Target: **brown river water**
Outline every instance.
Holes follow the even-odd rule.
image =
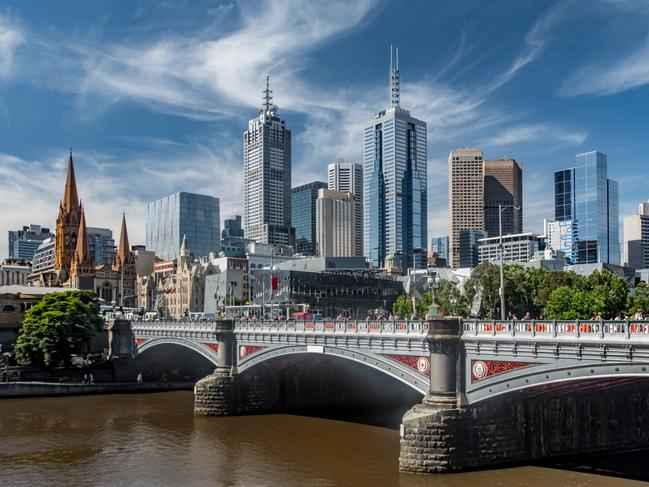
[[[192,392],[50,398],[0,399],[0,486],[46,485],[61,486],[221,486],[428,486],[451,487],[489,486],[609,486],[648,485],[643,482],[621,478],[649,479],[649,452],[565,461],[562,465],[526,466],[450,475],[426,476],[398,473],[399,434],[397,428],[375,426],[349,421],[349,415],[333,419],[294,415],[265,415],[222,418],[199,418],[192,415]]]

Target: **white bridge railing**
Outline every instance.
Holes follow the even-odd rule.
[[[576,338],[600,340],[632,340],[649,341],[649,320],[615,320],[611,321],[605,320],[529,320],[525,321],[495,320],[463,320],[463,337],[521,337]]]
[[[235,332],[281,333],[322,334],[347,334],[356,335],[360,334],[375,335],[385,334],[423,337],[427,335],[429,327],[427,321],[401,320],[371,320],[367,321],[345,320],[301,321],[302,320],[274,321],[267,320],[259,321],[248,320],[235,322]]]

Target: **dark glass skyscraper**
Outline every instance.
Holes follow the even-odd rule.
[[[398,61],[390,66],[391,105],[376,115],[374,120],[364,131],[364,254],[370,261],[371,267],[383,267],[387,255],[401,256],[401,269],[412,267],[414,253],[421,257],[417,267],[425,265],[425,253],[421,249],[427,249],[427,135],[425,122],[412,117],[409,111],[399,107],[399,76]]]
[[[317,255],[316,242],[316,201],[318,197],[318,189],[327,189],[327,184],[323,182],[318,181],[292,188],[292,224],[295,229],[295,242],[296,252],[308,255]]]
[[[618,190],[618,183],[607,178],[607,155],[595,151],[576,155],[576,167],[555,171],[555,221],[575,221],[578,232],[577,253],[577,263],[601,263],[620,264],[620,256]]]

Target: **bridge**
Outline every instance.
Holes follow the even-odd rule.
[[[337,320],[311,321],[235,321],[193,322],[189,321],[131,322],[135,356],[147,351],[154,352],[157,345],[174,345],[193,350],[215,364],[215,373],[196,383],[195,414],[225,415],[272,409],[273,395],[262,387],[272,379],[260,372],[289,364],[281,359],[309,356],[332,357],[364,365],[413,389],[423,400],[403,417],[400,466],[403,470],[424,472],[461,470],[574,453],[649,446],[649,321],[496,321],[441,319],[429,321],[377,321]],[[254,377],[259,370],[259,380],[243,381],[242,376]],[[315,367],[324,368],[327,362],[319,362]]]

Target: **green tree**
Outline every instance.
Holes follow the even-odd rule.
[[[416,310],[417,318],[421,319],[425,319],[427,313],[433,301],[433,295],[429,292],[423,294],[416,302]]]
[[[16,358],[19,364],[24,365],[45,366],[49,367],[62,365],[69,366],[72,354],[87,351],[95,334],[103,322],[99,315],[99,307],[93,293],[85,291],[67,291],[65,292],[48,294],[36,305],[29,309],[26,315],[16,343]]]
[[[636,286],[634,290],[634,296],[629,300],[628,315],[633,316],[639,309],[646,315],[649,311],[649,284],[641,280]]]
[[[468,300],[454,284],[445,280],[441,280],[435,292],[435,301],[440,307],[443,314],[447,316],[460,316],[465,317],[470,314],[470,304]]]
[[[587,289],[594,294],[594,298],[603,305],[598,311],[602,313],[605,318],[613,318],[620,314],[624,314],[629,305],[629,284],[625,279],[605,270],[594,272],[586,278],[585,284]]]
[[[481,307],[478,314],[481,315],[495,316],[496,312],[500,307],[499,289],[500,285],[498,266],[487,262],[483,262],[472,271],[471,276],[464,285],[467,302],[472,303],[478,294],[481,299]]]
[[[393,314],[397,317],[402,319],[411,318],[413,311],[412,303],[411,299],[403,295],[398,296],[393,305]]]

